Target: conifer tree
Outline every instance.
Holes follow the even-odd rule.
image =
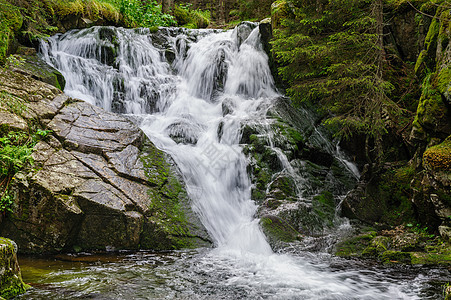
[[[373,157],[374,162],[378,162],[382,154],[382,135],[386,132],[383,115],[387,111],[399,109],[388,97],[393,87],[384,77],[385,55],[383,41],[383,9],[382,0],[329,0],[312,2],[304,0],[293,0],[292,5],[293,18],[284,19],[281,28],[275,30],[275,39],[273,43],[273,50],[280,63],[279,74],[289,85],[287,92],[297,103],[305,101],[319,105],[327,116],[325,123],[336,129],[337,135],[344,137],[349,137],[355,134],[362,134],[366,136],[367,158]],[[372,156],[370,150],[376,150]]]

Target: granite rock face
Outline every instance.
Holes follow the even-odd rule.
[[[33,155],[34,164],[31,169],[16,175],[11,187],[15,200],[15,212],[7,216],[0,225],[0,233],[16,241],[22,253],[42,253],[81,250],[142,249],[164,250],[209,245],[209,238],[205,230],[190,209],[189,201],[182,182],[170,157],[156,148],[137,126],[121,115],[110,113],[79,100],[69,98],[57,88],[34,78],[27,73],[14,70],[4,70],[0,75],[0,91],[22,106],[21,111],[13,111],[6,104],[0,107],[0,120],[2,128],[8,130],[51,130],[50,136],[35,145]]]

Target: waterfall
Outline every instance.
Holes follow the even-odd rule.
[[[154,34],[147,29],[129,29],[106,27],[95,27],[54,36],[41,46],[41,52],[45,60],[61,71],[67,82],[65,91],[69,96],[79,98],[110,111],[132,115],[155,145],[172,156],[182,173],[195,210],[214,241],[216,248],[196,261],[194,268],[215,269],[217,273],[231,274],[222,284],[229,287],[249,287],[249,293],[262,291],[268,296],[255,296],[256,298],[339,299],[408,299],[396,284],[372,279],[354,271],[331,272],[323,262],[309,256],[297,258],[273,253],[255,218],[257,206],[251,199],[251,184],[246,170],[247,160],[239,144],[242,124],[248,120],[264,120],[268,109],[279,95],[275,89],[268,63],[268,57],[262,49],[258,25],[245,23],[234,30],[224,32],[211,30],[161,29]]]

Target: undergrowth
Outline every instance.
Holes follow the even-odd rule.
[[[2,125],[0,132],[0,213],[4,214],[8,212],[12,212],[14,203],[13,198],[14,197],[10,190],[10,186],[14,179],[16,174],[21,171],[32,165],[33,161],[32,156],[34,146],[41,140],[47,137],[51,131],[39,129],[29,129],[29,131],[14,131],[8,126]],[[20,115],[26,110],[26,106],[18,99],[8,93],[0,92],[0,101],[4,109],[12,113]]]
[[[211,22],[211,14],[209,10],[192,9],[192,4],[186,3],[184,4],[177,4],[175,5],[173,13],[176,19],[178,25],[188,28],[206,28]]]

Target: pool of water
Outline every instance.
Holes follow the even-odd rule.
[[[250,254],[244,259],[235,253],[220,253],[215,249],[199,249],[187,251],[178,251],[162,253],[143,252],[131,253],[61,255],[49,257],[37,257],[23,256],[19,258],[24,281],[33,287],[19,299],[432,299],[443,299],[443,286],[451,280],[450,271],[445,268],[432,268],[405,266],[382,266],[371,261],[345,260],[325,254],[304,252],[288,256],[281,254],[275,254],[263,260]]]

